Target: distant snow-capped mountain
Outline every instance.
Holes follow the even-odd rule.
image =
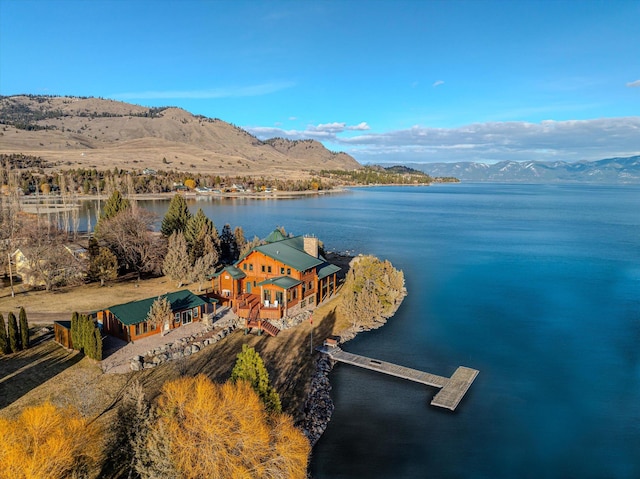
[[[552,162],[532,161],[517,162],[513,161],[505,161],[493,164],[470,162],[442,163],[410,163],[405,166],[423,171],[434,177],[455,177],[463,181],[510,182],[527,182],[534,183],[567,182],[612,183],[640,183],[640,155],[623,158],[612,158],[595,161],[584,161],[573,163],[561,161]]]

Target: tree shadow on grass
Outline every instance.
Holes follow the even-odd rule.
[[[66,350],[52,341],[46,341],[34,348],[19,352],[7,357],[3,357],[0,361],[0,409],[6,407],[26,394],[49,380],[63,371],[79,362],[84,356],[78,352]]]

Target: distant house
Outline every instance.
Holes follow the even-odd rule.
[[[220,300],[231,305],[238,316],[252,321],[276,319],[294,315],[302,311],[313,310],[320,303],[335,293],[337,288],[337,273],[341,268],[326,261],[319,253],[319,243],[317,238],[309,236],[285,237],[277,228],[265,240],[265,244],[253,248],[233,265],[228,266],[215,274],[211,280],[214,292]]]
[[[112,335],[128,342],[160,333],[162,329],[170,330],[195,321],[201,321],[204,315],[215,312],[216,299],[204,299],[186,290],[165,294],[161,296],[166,297],[171,307],[173,318],[162,327],[152,324],[147,320],[147,316],[156,297],[149,298],[113,306],[97,312],[98,322],[102,324],[104,333]]]
[[[11,256],[15,265],[15,274],[21,278],[23,284],[34,286],[45,286],[47,282],[56,283],[63,283],[70,280],[78,279],[83,277],[88,259],[88,252],[86,248],[74,243],[55,245],[49,248],[58,248],[55,254],[49,249],[46,254],[33,248],[27,247],[18,248]]]

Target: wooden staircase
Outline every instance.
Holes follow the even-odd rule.
[[[280,331],[276,326],[265,320],[255,319],[247,319],[246,322],[246,328],[256,328],[264,332],[273,337],[277,336]]]

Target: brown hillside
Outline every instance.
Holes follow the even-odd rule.
[[[0,98],[0,153],[18,153],[37,156],[55,164],[57,168],[137,169],[148,168],[195,172],[204,174],[233,175],[306,177],[310,172],[325,169],[352,169],[362,167],[355,159],[344,153],[331,152],[318,142],[310,140],[296,141],[277,139],[263,142],[245,131],[221,120],[195,116],[179,108],[151,108],[110,100],[91,98],[13,96]]]

